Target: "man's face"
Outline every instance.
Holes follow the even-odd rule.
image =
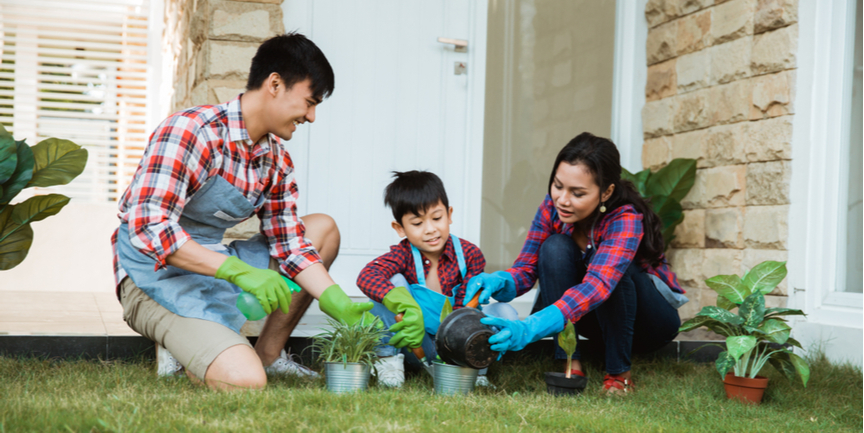
[[[298,125],[308,122],[314,122],[316,106],[321,102],[314,97],[310,86],[312,82],[308,79],[295,83],[290,89],[285,87],[283,81],[279,80],[273,80],[271,91],[274,97],[268,107],[269,131],[284,140],[290,140]]]
[[[434,257],[438,257],[444,249],[446,242],[449,237],[449,227],[452,222],[452,206],[448,210],[439,200],[438,204],[427,209],[419,215],[411,214],[403,215],[401,223],[393,222],[393,227],[401,237],[407,237],[409,242],[423,252]]]

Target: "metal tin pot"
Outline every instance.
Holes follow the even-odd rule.
[[[479,369],[488,367],[496,358],[498,353],[491,350],[491,344],[487,341],[494,333],[489,326],[482,324],[479,320],[486,316],[481,312],[473,308],[463,308],[448,315],[441,324],[436,335],[436,348],[441,359],[450,364]]]
[[[347,363],[347,365],[341,362],[324,362],[325,369],[324,371],[328,390],[335,393],[341,393],[350,392],[367,389],[371,370],[368,365],[357,363]]]
[[[473,391],[479,370],[472,368],[444,364],[437,361],[433,363],[434,367],[434,388],[436,394],[450,395],[459,394],[467,394]]]

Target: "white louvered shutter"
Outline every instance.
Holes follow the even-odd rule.
[[[17,139],[26,138],[28,144],[33,145],[49,137],[68,139],[88,149],[89,157],[85,171],[69,185],[40,190],[63,193],[80,201],[101,202],[117,201],[127,186],[148,141],[146,128],[148,83],[148,32],[149,0],[0,0],[0,31],[2,35],[2,64],[0,68],[0,122]]]

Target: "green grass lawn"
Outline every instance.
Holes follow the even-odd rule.
[[[37,431],[344,431],[360,432],[413,431],[480,432],[511,431],[647,432],[658,431],[738,431],[743,432],[862,431],[862,372],[856,368],[832,365],[823,360],[812,361],[812,375],[807,389],[778,375],[771,367],[765,368],[771,381],[761,406],[753,406],[727,400],[718,374],[711,364],[677,363],[666,360],[635,359],[633,372],[639,391],[625,398],[608,398],[602,395],[602,373],[596,365],[588,364],[589,386],[580,397],[551,397],[544,391],[543,372],[555,368],[553,361],[517,354],[490,369],[489,377],[498,389],[480,389],[470,396],[434,396],[431,377],[420,373],[409,376],[402,390],[385,390],[372,385],[367,392],[351,395],[335,395],[326,391],[323,379],[309,382],[291,379],[272,379],[266,391],[219,393],[192,385],[186,378],[157,379],[152,362],[56,361],[0,357],[0,432]]]

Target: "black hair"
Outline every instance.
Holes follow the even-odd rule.
[[[261,87],[265,80],[274,72],[278,73],[288,89],[295,84],[308,78],[311,82],[311,89],[314,97],[320,101],[332,94],[334,87],[334,73],[327,59],[319,48],[302,34],[292,32],[270,38],[261,44],[252,60],[249,76],[246,87],[247,91],[255,90]]]
[[[385,188],[384,201],[385,205],[390,207],[397,223],[402,224],[402,217],[409,213],[419,215],[440,202],[449,210],[449,203],[443,183],[439,177],[431,172],[414,170],[406,172],[393,172],[394,180]]]
[[[637,263],[648,264],[655,267],[662,262],[661,258],[664,250],[664,242],[662,234],[662,222],[653,209],[649,201],[642,197],[630,181],[621,178],[620,156],[616,146],[608,139],[595,136],[587,132],[583,132],[570,141],[559,153],[552,170],[547,191],[551,193],[551,189],[558,167],[565,162],[572,165],[583,164],[593,176],[596,184],[600,187],[601,197],[610,185],[615,185],[613,193],[605,203],[607,213],[621,206],[631,204],[643,217],[643,236],[636,253]],[[599,212],[596,208],[590,219],[599,217]]]

